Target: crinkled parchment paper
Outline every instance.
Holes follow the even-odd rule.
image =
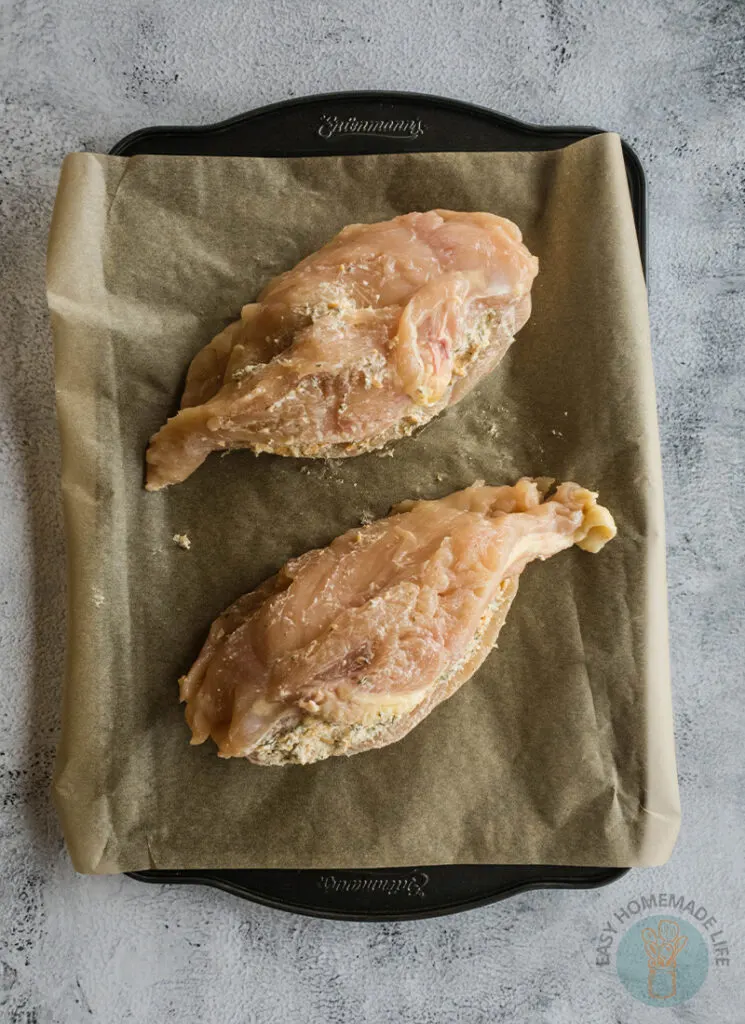
[[[70,587],[69,651],[55,794],[72,860],[81,872],[111,872],[144,868],[363,867],[445,863],[652,864],[667,859],[677,832],[679,814],[670,711],[661,477],[645,291],[619,139],[604,135],[547,153],[457,153],[278,159],[70,156],[64,162],[49,245],[48,286],[54,328]],[[481,478],[499,485],[525,474],[571,479],[598,490],[618,521],[619,536],[596,557],[576,549],[527,568],[501,640],[475,677],[404,740],[386,749],[306,767],[267,768],[217,758],[213,744],[191,747],[176,689],[216,614],[287,561],[407,497],[438,497]],[[275,274],[289,268],[345,225],[433,207],[491,211],[515,219],[541,263],[531,319],[499,368],[464,401],[391,451],[330,464],[240,453],[211,457],[186,483],[152,495],[142,489],[146,440],[176,408],[190,358]],[[189,551],[173,541],[175,533],[189,536]]]

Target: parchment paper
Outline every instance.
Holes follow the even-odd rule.
[[[606,134],[548,153],[456,153],[284,159],[70,156],[64,162],[49,244],[48,287],[53,320],[69,565],[69,650],[55,795],[73,861],[79,871],[103,873],[145,868],[370,867],[448,863],[653,864],[669,857],[679,820],[669,693],[661,478],[645,292],[619,140]],[[294,557],[408,497],[439,497],[481,478],[500,485],[524,474],[548,475],[596,488],[617,519],[620,535],[597,557],[573,550],[527,568],[500,642],[475,678],[401,742],[382,750],[305,767],[268,768],[217,758],[213,744],[191,747],[176,689],[218,612]],[[436,207],[496,212],[516,220],[541,264],[532,317],[499,369],[461,403],[387,454],[326,463],[240,453],[214,456],[185,483],[152,495],[143,490],[144,452],[149,436],[176,410],[188,361],[273,275],[294,265],[345,225]],[[190,552],[172,543],[174,533],[189,534]]]

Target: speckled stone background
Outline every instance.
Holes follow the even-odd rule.
[[[312,2],[223,0],[210,4],[117,0],[0,0],[0,457],[1,673],[0,694],[0,1020],[14,1022],[126,1021],[445,1024],[510,1021],[602,1024],[666,1020],[742,1024],[745,977],[745,700],[743,693],[745,458],[745,5],[739,0],[475,0]],[[469,99],[535,123],[591,123],[618,131],[635,146],[647,171],[650,194],[650,300],[667,496],[671,629],[677,739],[684,820],[676,853],[665,868],[633,872],[611,887],[593,892],[538,892],[457,917],[415,923],[369,925],[319,921],[273,912],[209,890],[143,886],[126,878],[78,878],[70,867],[48,797],[63,659],[65,584],[50,340],[43,283],[46,236],[60,161],[72,149],[106,150],[124,134],[151,123],[208,123],[288,96],[356,88],[410,89]],[[633,1001],[611,967],[596,966],[596,946],[605,922],[630,900],[662,890],[694,900],[716,916],[730,945],[730,964],[712,965],[703,988],[685,1005],[660,1011]]]

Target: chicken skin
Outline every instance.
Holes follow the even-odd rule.
[[[341,754],[349,755],[398,741],[473,675],[493,647],[517,589],[519,575],[530,560],[546,558],[573,545],[597,553],[617,532],[611,513],[596,502],[597,495],[573,483],[562,483],[551,497],[546,497],[552,481],[523,478],[514,486],[492,487],[480,482],[439,500],[403,502],[384,519],[341,535],[324,549],[313,550],[286,564],[279,573],[237,601],[214,622],[197,661],[179,684],[194,745],[212,737],[221,757],[244,757],[261,765],[306,764]]]
[[[522,242],[521,232],[513,222],[491,214],[437,210],[407,214],[382,223],[351,225],[293,269],[271,280],[254,303],[244,307],[239,318],[196,355],[189,369],[180,410],[151,440],[147,453],[146,489],[155,490],[187,479],[212,451],[242,448],[288,456],[338,458],[362,454],[408,434],[463,397],[488,372],[495,367],[531,313],[530,292],[539,264]]]

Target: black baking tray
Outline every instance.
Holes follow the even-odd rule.
[[[467,102],[414,93],[382,92],[345,92],[298,98],[266,106],[216,124],[192,127],[150,127],[132,133],[112,147],[112,155],[130,156],[139,154],[271,157],[453,151],[542,151],[560,148],[603,131],[593,127],[547,127],[531,125]],[[351,920],[387,920],[423,918],[470,909],[534,888],[593,888],[615,881],[630,869],[622,867],[567,867],[544,865],[447,865],[368,870],[159,870],[132,872],[129,877],[145,882],[205,884],[267,906],[313,916]],[[642,264],[646,272],[647,224],[645,175],[636,153],[623,141],[623,151]]]

